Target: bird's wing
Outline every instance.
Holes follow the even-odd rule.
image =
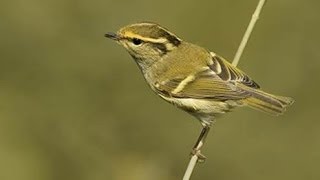
[[[190,98],[203,99],[222,100],[220,101],[229,100],[237,100],[246,98],[250,96],[248,92],[242,88],[237,86],[238,82],[251,88],[259,88],[259,86],[246,75],[241,71],[234,67],[229,63],[225,60],[217,56],[212,53],[212,58],[208,62],[207,66],[204,67],[202,71],[183,77],[178,75],[176,78],[156,83],[156,89],[162,94],[170,97],[181,98]]]
[[[235,67],[227,61],[221,57],[218,56],[214,53],[210,53],[212,57],[212,61],[209,61],[209,65],[210,69],[214,72],[223,80],[228,82],[239,83],[255,89],[259,89],[261,87],[255,82],[247,75],[239,69]]]

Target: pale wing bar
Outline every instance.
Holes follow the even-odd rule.
[[[190,75],[186,77],[182,78],[170,79],[172,80],[157,83],[157,88],[158,92],[168,97],[183,98],[208,99],[224,101],[225,100],[238,100],[243,99],[250,96],[247,92],[237,87],[232,83],[226,82],[218,76],[208,67],[207,69],[194,75]]]

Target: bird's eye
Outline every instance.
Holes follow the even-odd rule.
[[[142,40],[137,38],[133,38],[132,41],[134,45],[138,45],[142,44]]]

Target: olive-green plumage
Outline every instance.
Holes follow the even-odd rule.
[[[226,112],[235,107],[245,105],[275,115],[282,114],[285,110],[287,106],[293,103],[292,98],[278,96],[267,93],[261,90],[259,85],[243,72],[229,63],[221,57],[199,46],[184,41],[166,29],[155,23],[137,23],[122,28],[116,33],[110,33],[106,34],[107,37],[115,40],[125,48],[135,60],[139,66],[146,80],[150,86],[160,97],[195,116],[200,120],[203,125],[210,125],[216,115]]]

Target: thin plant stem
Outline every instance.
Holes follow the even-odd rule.
[[[266,1],[267,0],[260,0],[257,6],[255,11],[252,16],[251,20],[244,35],[236,53],[232,63],[233,66],[237,66],[241,57],[252,32],[256,23],[259,18],[260,12],[261,12],[264,5]]]
[[[206,158],[206,157],[201,154],[201,149],[204,144],[205,141],[209,132],[210,128],[211,125],[214,124],[215,120],[212,120],[210,125],[207,124],[203,126],[202,130],[193,148],[192,152],[192,156],[190,160],[184,175],[183,180],[189,180],[192,174],[194,168],[197,162],[204,162]]]
[[[198,157],[195,153],[191,158],[188,165],[184,175],[183,180],[189,180],[193,171],[194,168],[198,160]]]
[[[260,13],[266,1],[267,0],[259,0],[259,2],[254,13],[253,14],[250,22],[245,33],[237,51],[233,61],[232,64],[235,66],[237,66],[239,62],[241,56],[244,50],[252,32],[254,27],[256,23],[259,18]],[[188,180],[190,179],[193,172],[195,166],[201,159],[204,160],[205,158],[200,152],[200,148],[203,146],[204,142],[205,139],[208,133],[208,130],[202,140],[201,137],[201,133],[200,136],[200,142],[198,138],[198,140],[195,147],[194,148],[195,152],[191,157],[183,178],[183,180]]]

